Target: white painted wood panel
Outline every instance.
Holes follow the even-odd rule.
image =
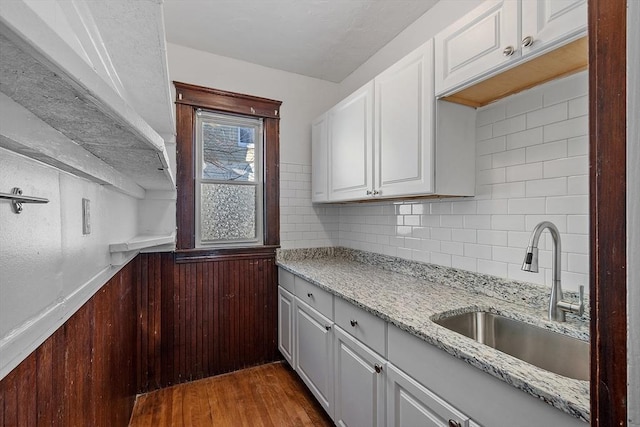
[[[434,168],[433,155],[434,118],[433,107],[433,41],[428,42],[375,78],[375,158],[376,190],[382,198],[403,195],[429,194],[434,192],[433,172]]]
[[[332,108],[329,113],[330,117],[329,154],[330,163],[329,172],[329,199],[333,201],[354,200],[364,198],[367,192],[372,190],[373,178],[373,81],[361,88]]]

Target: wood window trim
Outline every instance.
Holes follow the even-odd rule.
[[[176,90],[177,156],[177,211],[176,215],[177,229],[176,251],[182,260],[192,256],[201,259],[244,255],[267,250],[274,254],[279,245],[279,116],[281,101],[225,91],[173,81]],[[195,125],[196,111],[200,108],[215,112],[230,113],[263,119],[264,139],[264,168],[263,201],[264,222],[263,231],[263,245],[254,247],[226,248],[195,248]]]

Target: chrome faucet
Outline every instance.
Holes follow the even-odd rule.
[[[553,239],[553,262],[552,266],[553,282],[548,310],[549,320],[564,322],[566,312],[576,313],[581,316],[584,311],[584,286],[581,285],[579,289],[579,303],[577,304],[568,302],[563,300],[563,294],[561,284],[561,241],[559,232],[556,226],[552,223],[548,221],[544,221],[535,226],[533,231],[527,248],[525,258],[521,268],[524,271],[538,273],[538,243],[542,232],[548,228]]]

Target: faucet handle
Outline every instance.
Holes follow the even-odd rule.
[[[582,316],[584,312],[584,285],[579,285],[579,300],[577,304],[569,302],[562,300],[557,303],[558,307],[563,311],[577,314],[578,316]]]

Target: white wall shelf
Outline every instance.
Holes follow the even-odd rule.
[[[118,243],[110,244],[109,249],[111,253],[126,252],[138,250],[168,244],[175,243],[175,231],[167,235],[139,235],[132,238],[127,241]]]

